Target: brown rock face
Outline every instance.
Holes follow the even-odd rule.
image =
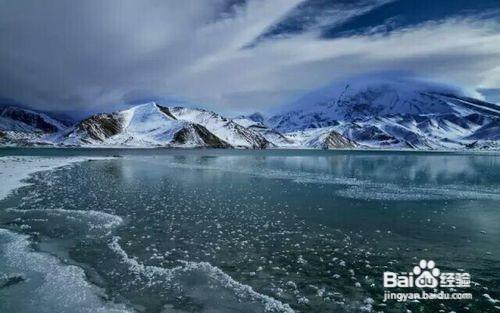
[[[353,148],[357,146],[357,143],[343,136],[337,132],[333,131],[325,138],[324,143],[324,148],[328,149],[337,148]]]
[[[122,123],[119,118],[112,114],[99,114],[90,117],[80,122],[77,126],[77,130],[82,132],[86,132],[89,137],[95,140],[102,141],[105,139],[117,134],[122,130]]]
[[[186,127],[181,129],[174,135],[173,142],[179,144],[184,144],[189,141],[193,135],[200,137],[206,145],[207,147],[216,148],[229,148],[232,146],[227,143],[208,131],[205,127],[198,124],[193,124],[191,128]]]

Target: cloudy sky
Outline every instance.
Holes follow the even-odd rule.
[[[379,71],[400,71],[459,85],[482,93],[487,100],[500,102],[500,3],[496,0],[185,0],[87,0],[83,1],[63,0],[0,0],[0,98],[6,101],[14,100],[37,109],[66,111],[78,114],[110,110],[153,99],[174,103],[186,101],[230,114],[235,112],[266,111],[292,100],[304,93],[333,81]]]

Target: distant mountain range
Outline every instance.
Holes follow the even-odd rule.
[[[230,118],[202,109],[163,106],[153,102],[135,106],[126,110],[110,113],[97,114],[69,126],[46,114],[13,106],[0,107],[0,143],[4,145],[38,145],[104,147],[194,147],[262,149],[271,148],[302,148],[325,149],[347,148],[424,149],[500,149],[500,106],[476,99],[456,89],[435,83],[406,79],[374,79],[368,78],[340,84],[333,84],[317,90],[284,107],[280,112],[268,118],[258,113]]]
[[[311,133],[328,132],[333,131],[354,142],[360,147],[380,148],[451,149],[476,148],[497,148],[500,135],[500,106],[473,98],[459,90],[435,83],[408,79],[373,78],[369,77],[345,84],[334,84],[315,91],[290,104],[286,110],[269,118],[265,124],[280,132],[308,140]]]

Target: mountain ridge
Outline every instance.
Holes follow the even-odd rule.
[[[115,112],[95,114],[69,127],[45,114],[22,108],[0,108],[0,144],[111,147],[129,147],[234,148],[257,149],[283,148],[336,149],[364,149],[368,148],[391,149],[457,150],[466,149],[500,149],[500,106],[477,99],[471,95],[448,86],[431,82],[405,79],[378,79],[366,78],[359,81],[335,84],[320,88],[305,95],[287,106],[279,113],[267,118],[259,113],[228,118],[207,109],[160,105],[152,101]]]
[[[348,139],[357,143],[358,147],[373,148],[447,149],[458,149],[475,147],[498,148],[497,138],[494,133],[500,124],[500,106],[473,98],[466,93],[445,85],[411,79],[378,78],[374,79],[369,77],[345,84],[338,83],[321,88],[309,93],[290,104],[282,112],[269,117],[266,121],[267,126],[286,134],[312,129],[332,129]],[[474,144],[471,140],[479,141]]]

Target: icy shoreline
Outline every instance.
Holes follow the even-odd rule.
[[[119,304],[108,300],[101,289],[87,281],[85,273],[82,268],[64,263],[54,256],[33,250],[29,236],[20,234],[0,228],[0,240],[2,247],[0,251],[0,282],[5,279],[8,283],[10,277],[20,277],[21,283],[15,288],[9,288],[3,289],[0,298],[5,297],[0,306],[0,310],[5,309],[7,313],[16,310],[24,312],[28,311],[44,313],[59,312],[65,312],[86,313],[90,312],[101,313],[129,313],[133,312],[123,304]]]
[[[79,267],[67,264],[52,255],[34,250],[31,246],[30,237],[7,229],[0,228],[0,283],[10,283],[12,277],[19,279],[22,284],[18,286],[24,296],[19,297],[13,288],[4,289],[0,298],[4,297],[5,302],[0,305],[0,310],[24,309],[42,312],[67,311],[79,312],[126,313],[132,312],[124,305],[105,300],[105,295],[102,290],[87,281],[84,271]],[[110,159],[109,157],[53,157],[9,156],[0,158],[0,201],[18,188],[29,184],[25,180],[31,175],[38,172],[51,170],[84,161]],[[117,216],[107,228],[114,226],[122,220]],[[32,294],[32,301],[26,301],[26,294]]]
[[[24,295],[33,293],[34,301],[27,303],[14,292],[6,288],[4,296],[11,300],[6,301],[2,307],[10,309],[19,308],[34,310],[38,307],[44,308],[40,312],[49,313],[52,308],[61,311],[85,312],[108,313],[131,313],[133,309],[123,304],[110,301],[101,289],[88,281],[82,268],[62,262],[58,257],[32,249],[30,237],[7,229],[0,228],[0,288],[3,281],[9,283],[13,279],[20,279]],[[186,262],[181,266],[169,269],[145,265],[129,257],[118,243],[118,237],[114,237],[108,247],[121,257],[121,261],[130,266],[129,270],[149,278],[156,276],[161,280],[168,281],[176,276],[185,273],[196,272],[206,275],[208,280],[221,288],[229,290],[239,299],[243,299],[260,304],[266,312],[295,312],[290,306],[271,297],[257,292],[250,286],[240,283],[221,270],[207,262]],[[76,163],[92,160],[101,160],[112,159],[112,157],[49,157],[27,156],[5,156],[0,158],[0,179],[4,182],[0,187],[0,201],[20,187],[30,185],[26,181],[32,174],[43,171],[49,171]],[[100,226],[110,234],[110,229],[120,225],[123,221],[121,217],[91,210],[87,211],[56,209],[40,210],[40,212],[46,211],[52,214],[75,214],[79,216],[89,215],[94,218],[105,218],[105,222]],[[6,208],[10,212],[31,213],[37,210],[19,210],[15,208]],[[30,282],[36,282],[39,277],[47,277],[42,279],[42,286]],[[48,290],[57,291],[55,295]]]
[[[0,181],[3,181],[0,185],[0,200],[1,200],[8,196],[14,190],[27,185],[24,181],[26,179],[31,175],[38,172],[52,170],[56,168],[63,167],[75,163],[93,160],[99,160],[112,159],[109,157],[52,157],[18,156],[5,156],[0,158]]]
[[[274,147],[262,149],[256,149],[239,147],[223,148],[217,148],[199,147],[195,146],[191,147],[159,146],[139,146],[117,145],[81,145],[77,146],[45,145],[17,146],[19,145],[0,145],[0,152],[2,148],[9,149],[31,149],[35,150],[40,149],[69,150],[75,149],[84,151],[99,150],[141,150],[150,151],[161,150],[184,151],[209,150],[214,150],[223,151],[227,150],[234,151],[310,151],[353,152],[375,152],[392,153],[396,152],[419,153],[444,153],[467,154],[500,154],[500,146],[487,148],[483,149],[479,148],[463,149],[442,148],[438,149],[416,149],[397,147],[368,147],[336,148],[324,149],[301,146]]]

